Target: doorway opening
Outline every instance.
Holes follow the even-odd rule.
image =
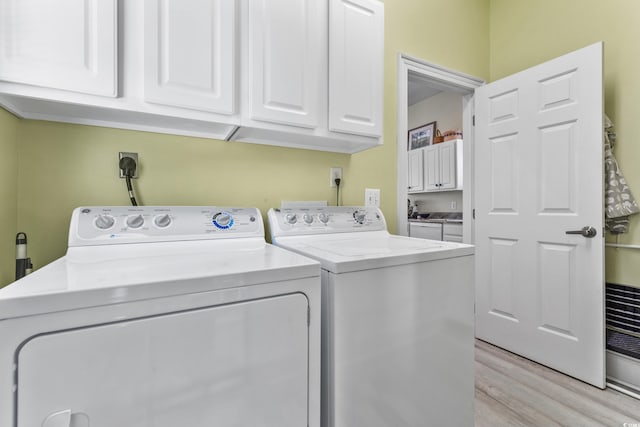
[[[397,229],[399,235],[409,235],[408,213],[412,202],[428,203],[434,206],[443,206],[446,202],[448,211],[458,211],[462,213],[462,242],[473,243],[473,224],[471,220],[473,213],[473,98],[475,89],[485,83],[480,79],[421,60],[401,53],[398,58],[398,67],[397,168]],[[458,145],[463,151],[457,154],[457,165],[462,167],[462,172],[458,171],[459,180],[451,189],[443,190],[431,188],[427,185],[419,189],[409,189],[410,174],[420,179],[424,176],[428,177],[428,169],[424,169],[422,157],[411,164],[420,166],[418,171],[410,165],[410,161],[423,154],[410,149],[408,142],[408,130],[435,121],[437,127],[445,131],[451,128],[459,128],[463,136],[463,142]],[[437,118],[438,102],[448,105],[448,113]],[[439,119],[442,125],[437,125]]]

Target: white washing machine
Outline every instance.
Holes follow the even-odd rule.
[[[320,426],[320,265],[315,261],[265,243],[263,222],[258,209],[202,207],[83,207],[73,211],[67,255],[0,291],[0,426],[25,427],[107,427],[246,426],[293,427]]]
[[[472,427],[474,423],[473,407],[474,397],[474,248],[470,245],[397,236],[388,233],[382,212],[375,207],[309,207],[290,209],[270,209],[268,219],[274,244],[320,261],[322,268],[322,425],[326,427],[439,427],[443,426]]]

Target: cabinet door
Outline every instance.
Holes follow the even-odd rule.
[[[455,141],[448,143],[443,143],[439,145],[439,158],[440,180],[438,188],[441,190],[454,189],[456,188],[456,148]]]
[[[432,146],[429,146],[424,149],[424,191],[432,191],[439,190],[440,178],[439,155],[439,148],[437,144]]]
[[[333,131],[344,132],[369,136],[382,136],[384,28],[384,4],[377,0],[330,0],[329,31],[329,129]]]
[[[463,225],[460,223],[445,223],[443,226],[443,240],[446,241],[462,243],[463,239]]]
[[[249,0],[248,5],[248,49],[249,97],[251,119],[310,128],[316,128],[319,124],[319,116],[322,88],[321,81],[326,79],[326,60],[327,5],[325,0]]]
[[[182,0],[147,0],[145,4],[145,100],[160,104],[226,114],[232,114],[234,110],[234,99],[236,83],[236,36],[237,8],[235,0],[190,0],[188,8]]]
[[[408,152],[408,193],[424,191],[424,185],[423,180],[424,176],[423,159],[423,149],[413,150]]]
[[[0,0],[0,79],[12,82],[98,95],[116,97],[117,90],[117,0]]]

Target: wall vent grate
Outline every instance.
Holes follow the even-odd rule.
[[[606,288],[606,335],[607,349],[635,358],[640,360],[640,288],[629,286],[607,283]]]

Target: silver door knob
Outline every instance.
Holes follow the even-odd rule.
[[[588,238],[592,238],[596,236],[597,235],[597,231],[594,227],[588,226],[584,226],[581,230],[577,230],[567,231],[564,233],[569,234],[578,234],[583,236],[584,237]]]

